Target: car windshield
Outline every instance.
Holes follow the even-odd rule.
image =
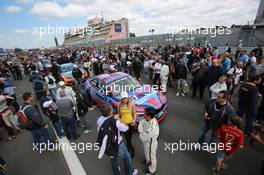
[[[125,92],[130,92],[140,87],[141,85],[135,78],[128,76],[130,77],[126,77],[118,80],[110,84],[112,91],[113,95],[118,95],[122,93],[120,92],[127,91]]]
[[[60,67],[61,73],[64,73],[72,71],[73,67],[73,65],[69,65],[65,66],[62,66]]]

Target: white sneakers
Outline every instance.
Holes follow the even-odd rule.
[[[176,95],[177,96],[178,96],[180,95],[184,97],[185,95],[186,94],[182,93],[177,92]]]
[[[137,175],[138,173],[138,169],[134,169],[133,174],[133,175]]]

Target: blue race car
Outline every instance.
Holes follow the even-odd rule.
[[[149,85],[140,84],[137,80],[128,74],[121,72],[118,72],[110,74],[102,74],[98,76],[92,78],[86,81],[86,89],[89,89],[92,97],[99,106],[105,103],[110,103],[113,107],[114,113],[117,113],[119,103],[120,103],[121,99],[120,95],[122,91],[126,91],[128,94],[131,100],[135,103],[136,107],[137,121],[138,122],[143,119],[144,115],[144,111],[146,107],[153,107],[156,111],[156,118],[160,123],[167,115],[167,108],[168,102],[166,96],[161,92],[156,90]]]

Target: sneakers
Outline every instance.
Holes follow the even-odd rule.
[[[18,129],[18,131],[17,129],[18,133],[22,133],[23,131],[23,129]]]
[[[184,97],[186,95],[184,93],[180,93],[182,94],[180,95]]]
[[[86,129],[84,132],[84,134],[88,134],[88,133],[92,132],[92,130]]]
[[[176,93],[176,96],[179,96],[180,93],[178,93],[180,92]]]
[[[145,175],[153,175],[157,172],[156,171],[154,172],[150,172],[148,168],[145,172]]]
[[[132,175],[137,175],[138,173],[138,169],[134,169]]]
[[[216,150],[210,147],[207,149],[207,153],[208,152],[213,154],[216,153]]]

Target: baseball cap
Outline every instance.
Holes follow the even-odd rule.
[[[64,81],[60,81],[59,84],[59,86],[64,86],[65,84],[65,82]]]
[[[126,98],[128,98],[128,93],[124,91],[122,92],[121,93],[121,99]]]

